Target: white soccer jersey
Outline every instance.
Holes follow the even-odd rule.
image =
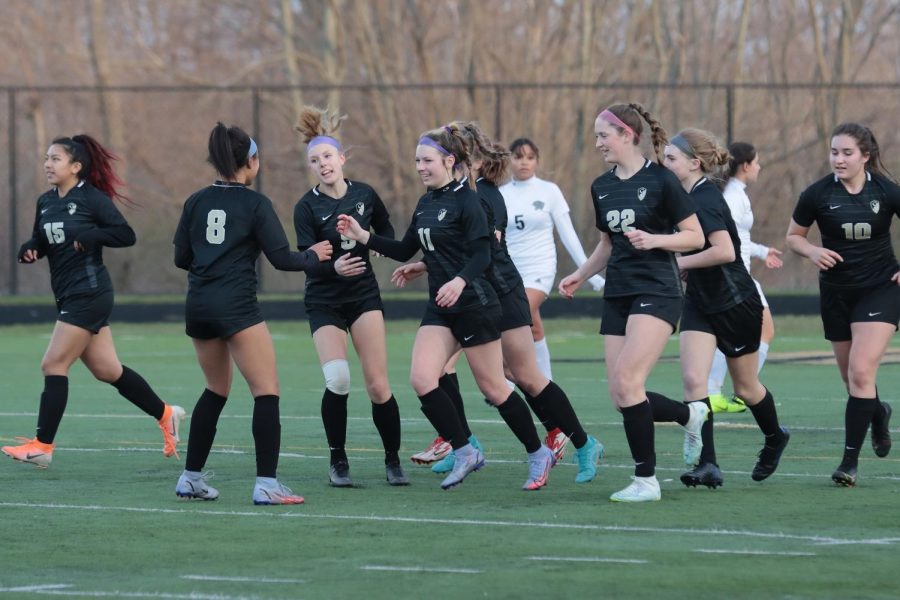
[[[735,178],[731,178],[722,193],[728,205],[737,228],[741,245],[741,256],[746,268],[750,270],[750,258],[765,259],[768,255],[768,247],[752,241],[750,232],[754,221],[750,200],[745,191],[746,184]]]
[[[500,187],[508,211],[508,222],[506,236],[509,254],[520,271],[538,264],[548,265],[551,273],[556,271],[556,249],[553,233],[554,221],[569,213],[569,207],[557,184],[535,177],[522,181],[513,180]]]

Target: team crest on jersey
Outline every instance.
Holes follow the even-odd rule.
[[[545,205],[546,204],[542,201],[535,201],[534,203],[533,201],[533,206],[536,211],[542,211]]]
[[[77,205],[73,202],[71,202],[67,204],[67,208],[68,212],[70,215],[74,215],[77,209]]]
[[[365,206],[363,202],[358,202],[356,205],[356,209],[357,213],[361,216],[364,214]]]
[[[880,209],[880,202],[877,200],[874,200],[870,201],[870,207],[874,213],[878,213]]]
[[[446,215],[448,210],[441,208],[437,216],[438,221],[442,221]]]
[[[639,201],[641,201],[645,199],[647,193],[647,189],[644,187],[640,187],[637,191],[637,196]]]

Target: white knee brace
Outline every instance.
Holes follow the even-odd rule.
[[[344,395],[349,394],[351,381],[349,367],[347,360],[341,359],[335,359],[324,364],[322,368],[325,379],[326,388],[335,394]]]

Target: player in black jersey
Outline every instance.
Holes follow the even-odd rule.
[[[398,453],[401,441],[400,412],[388,382],[385,327],[379,286],[370,267],[368,248],[342,236],[336,230],[337,215],[344,213],[352,213],[362,227],[393,239],[394,232],[388,213],[375,190],[366,183],[344,179],[343,168],[346,158],[341,143],[333,136],[343,118],[314,107],[303,107],[297,128],[307,145],[307,163],[320,182],[299,200],[294,209],[294,224],[299,249],[303,250],[320,241],[328,241],[333,249],[332,259],[342,256],[353,256],[366,270],[356,277],[343,277],[339,275],[307,276],[304,300],[313,338],[325,378],[325,389],[321,403],[321,414],[331,455],[329,477],[333,487],[352,487],[345,445],[347,424],[347,401],[351,383],[347,349],[348,330],[360,360],[367,391],[372,404],[372,418],[381,437],[385,453],[386,478],[390,485],[400,486],[410,484],[401,467]]]
[[[832,173],[809,186],[800,196],[786,237],[787,245],[796,253],[807,258],[820,269],[821,314],[825,336],[831,342],[840,373],[849,394],[845,415],[845,446],[842,462],[831,477],[839,485],[852,486],[856,483],[859,452],[871,421],[873,449],[878,457],[887,456],[891,446],[889,427],[891,407],[879,399],[876,383],[878,367],[888,344],[900,320],[900,267],[892,248],[890,228],[895,216],[900,216],[900,188],[883,166],[877,141],[868,127],[855,123],[843,123],[832,131],[830,159]],[[812,223],[818,224],[823,246],[813,245],[807,238]]]
[[[508,222],[505,201],[497,186],[505,177],[509,161],[509,152],[501,146],[491,142],[476,123],[455,121],[447,126],[459,131],[469,144],[473,160],[467,176],[476,180],[476,188],[491,231],[492,261],[485,275],[499,296],[502,312],[498,327],[500,331],[503,357],[508,377],[520,388],[527,402],[549,432],[563,430],[567,442],[570,437],[576,449],[579,468],[575,482],[586,483],[596,477],[597,463],[602,453],[602,445],[594,438],[586,434],[565,393],[559,386],[544,375],[538,365],[531,330],[531,312],[522,279],[506,248],[505,232]],[[458,384],[444,388],[456,407],[464,430],[473,446],[477,443],[468,425]],[[392,279],[401,285],[424,270],[423,262],[397,268]],[[451,470],[455,462],[455,455],[451,453],[432,467],[435,472],[446,472]],[[443,387],[452,365],[448,365],[439,383]]]
[[[751,411],[765,437],[764,444],[752,473],[754,481],[762,481],[773,473],[789,440],[789,432],[780,426],[772,394],[759,381],[757,356],[762,330],[763,306],[755,285],[741,258],[739,234],[724,197],[710,177],[714,178],[729,159],[728,151],[720,145],[711,133],[697,129],[684,129],[666,145],[664,164],[676,176],[695,203],[700,222],[707,239],[703,249],[684,253],[677,258],[679,269],[687,274],[686,294],[680,324],[680,356],[686,405],[672,401],[660,394],[647,392],[657,422],[676,422],[687,427],[691,416],[690,406],[702,402],[710,416],[702,423],[700,444],[690,430],[685,437],[685,462],[696,467],[681,476],[681,481],[688,486],[704,485],[713,489],[723,484],[722,474],[717,464],[713,436],[713,418],[707,386],[709,374],[717,347],[725,355],[735,388],[735,393]]]
[[[445,489],[458,485],[471,472],[484,466],[483,454],[467,440],[452,402],[438,382],[450,357],[462,346],[479,388],[499,412],[529,453],[529,476],[523,489],[538,489],[544,485],[555,457],[540,441],[525,402],[507,387],[504,376],[497,324],[500,308],[496,293],[483,274],[490,263],[490,233],[478,196],[469,185],[458,182],[453,176],[456,164],[471,165],[471,160],[465,139],[450,127],[445,127],[424,133],[415,149],[417,170],[428,191],[419,200],[410,224],[402,240],[391,240],[365,231],[350,214],[339,216],[338,232],[396,260],[408,260],[421,248],[428,273],[430,299],[414,344],[411,369],[411,383],[422,403],[423,412],[441,436],[450,442],[456,454],[455,467],[440,485]]]
[[[112,167],[115,156],[88,134],[54,139],[47,152],[44,167],[48,182],[54,187],[37,200],[32,238],[20,247],[18,262],[30,264],[46,255],[50,266],[51,282],[59,316],[41,366],[44,379],[35,438],[20,445],[2,447],[3,454],[45,468],[51,463],[55,437],[66,407],[68,396],[68,370],[79,358],[97,379],[113,385],[119,393],[158,422],[164,437],[163,453],[166,457],[177,455],[178,427],[186,412],[180,407],[164,403],[141,376],[119,361],[108,322],[113,306],[113,285],[102,258],[102,247],[128,247],[136,242],[135,234],[113,202],[113,198],[128,201],[117,189],[122,184]]]
[[[269,199],[249,188],[258,173],[260,163],[256,144],[242,129],[217,123],[209,137],[209,161],[221,177],[216,183],[195,193],[187,200],[174,238],[176,266],[189,272],[189,285],[185,308],[186,332],[192,339],[207,385],[193,410],[185,469],[175,486],[178,497],[215,500],[219,492],[208,485],[201,474],[214,440],[218,419],[230,392],[233,360],[246,380],[254,401],[252,428],[256,452],[257,476],[252,498],[255,504],[299,504],[304,500],[277,481],[276,474],[280,442],[279,391],[274,350],[271,337],[258,305],[256,263],[261,250],[276,269],[294,271],[305,270],[310,273],[331,272],[336,268],[326,261],[331,255],[331,243],[322,242],[301,253],[291,252],[286,235]]]
[[[642,118],[649,124],[658,161],[667,136],[658,122],[639,104],[616,104],[601,112],[595,122],[596,146],[613,168],[596,179],[590,189],[602,238],[588,261],[559,283],[559,292],[569,298],[587,278],[606,269],[605,301],[600,332],[604,337],[606,367],[611,399],[623,416],[625,431],[635,463],[634,483],[609,497],[612,501],[635,502],[659,500],[661,496],[655,473],[655,459],[653,413],[645,389],[646,379],[676,327],[682,306],[682,289],[674,252],[685,252],[702,248],[704,240],[694,205],[672,173],[643,156],[638,145],[643,131]],[[690,426],[698,431],[705,414],[694,414]],[[692,410],[699,413],[701,406],[694,404]]]

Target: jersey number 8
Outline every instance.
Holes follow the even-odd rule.
[[[206,239],[210,244],[223,244],[225,237],[225,231],[226,213],[222,210],[215,209],[209,211],[207,218]]]
[[[607,211],[606,218],[608,226],[611,232],[627,232],[633,229],[631,226],[635,221],[635,213],[633,209],[624,209],[620,211],[615,210]]]

